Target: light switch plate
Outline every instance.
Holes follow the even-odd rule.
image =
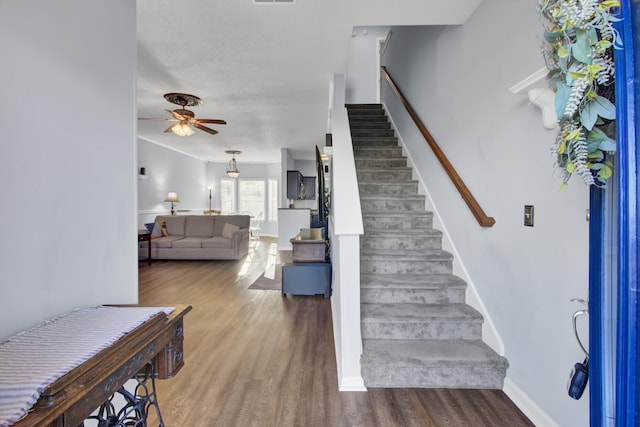
[[[524,208],[524,225],[527,226],[533,227],[534,223],[534,206],[532,205],[525,205]]]

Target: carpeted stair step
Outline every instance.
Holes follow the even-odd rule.
[[[360,195],[364,195],[414,195],[418,194],[418,181],[413,180],[411,181],[387,182],[383,182],[369,181],[371,182],[361,181],[358,186]]]
[[[354,118],[358,117],[367,116],[383,116],[387,121],[386,115],[386,111],[382,108],[359,108],[361,107],[355,108],[349,108],[348,106],[347,111],[350,121]]]
[[[380,116],[381,117],[361,116],[363,117],[350,118],[350,128],[351,132],[358,130],[369,130],[373,132],[381,131],[385,134],[389,133],[386,131],[392,130],[391,125],[386,119],[386,117]]]
[[[397,167],[392,169],[370,168],[358,168],[356,171],[357,177],[359,182],[364,181],[382,181],[386,182],[391,181],[404,181],[411,180],[412,176],[412,167]]]
[[[375,230],[396,229],[416,229],[431,228],[433,224],[433,213],[429,211],[413,212],[409,217],[403,212],[375,211],[366,211],[362,215],[365,233]]]
[[[362,303],[361,310],[362,335],[364,339],[387,339],[391,340],[402,339],[430,340],[434,339],[449,340],[455,339],[466,340],[476,340],[481,339],[483,317],[475,309],[465,304],[423,304],[379,303]]]
[[[405,212],[423,211],[425,207],[425,195],[420,195],[360,195],[361,208],[363,212],[374,211]]]
[[[406,157],[399,156],[401,157],[373,157],[355,158],[356,168],[360,167],[367,168],[381,168],[386,169],[398,167],[407,167],[407,161]]]
[[[431,229],[411,230],[403,229],[390,229],[386,230],[371,230],[360,237],[360,249],[401,250],[441,249],[442,245],[442,231]]]
[[[351,137],[390,137],[396,136],[393,129],[351,129]]]
[[[407,274],[399,275],[361,274],[360,278],[361,290],[361,303],[400,303],[431,304],[464,303],[465,297],[466,283],[458,277],[450,274],[412,275]]]
[[[374,109],[370,110],[352,110],[348,112],[349,116],[349,123],[358,123],[364,121],[377,121],[388,122],[387,115],[384,110],[380,109]]]
[[[496,353],[482,341],[411,340],[364,340],[361,361],[362,374],[367,387],[404,388],[462,388],[485,389],[502,389],[508,363],[506,359]]]
[[[365,130],[376,130],[378,129],[387,130],[391,129],[391,125],[387,120],[379,121],[374,121],[370,120],[364,121],[354,122],[350,123],[350,129]]]
[[[361,272],[371,274],[452,274],[452,255],[446,251],[435,249],[414,251],[408,250],[383,250],[361,249],[360,266]]]
[[[347,110],[371,109],[383,109],[382,104],[378,103],[348,103],[344,105]]]
[[[392,157],[397,158],[404,157],[402,151],[402,147],[398,146],[380,147],[373,147],[367,146],[365,147],[354,147],[354,158],[357,159],[377,158],[382,157]]]
[[[371,109],[361,108],[363,109],[352,110],[346,111],[349,116],[349,123],[357,123],[363,121],[363,120],[380,121],[388,122],[387,113],[381,108],[375,108]]]
[[[366,108],[356,107],[347,107],[348,114],[350,119],[355,116],[371,115],[372,116],[380,116],[378,115],[386,116],[386,111],[382,108],[370,107]]]
[[[385,136],[378,137],[372,136],[367,137],[352,137],[352,143],[354,147],[374,147],[381,146],[379,147],[390,146],[398,146],[398,138],[394,136],[393,137]]]

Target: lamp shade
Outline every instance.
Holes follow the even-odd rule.
[[[179,203],[180,201],[178,196],[176,192],[168,192],[168,193],[165,200],[164,201],[166,202]]]

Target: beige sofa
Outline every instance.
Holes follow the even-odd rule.
[[[182,215],[173,215],[171,216],[156,216],[156,224],[164,224],[162,234],[167,234],[160,237],[160,231],[153,232],[151,242],[151,259],[200,260],[236,260],[248,254],[250,217],[246,215],[222,215],[216,216]],[[148,255],[147,242],[139,242],[139,256],[145,259]]]

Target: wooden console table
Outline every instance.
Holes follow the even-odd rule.
[[[112,396],[125,382],[143,371],[150,372],[151,380],[173,378],[184,365],[183,343],[184,329],[183,318],[191,309],[191,305],[177,305],[169,315],[161,311],[91,358],[70,371],[52,384],[44,391],[31,411],[23,418],[14,424],[13,427],[76,427],[83,424],[84,420]],[[152,404],[156,406],[155,389]]]

